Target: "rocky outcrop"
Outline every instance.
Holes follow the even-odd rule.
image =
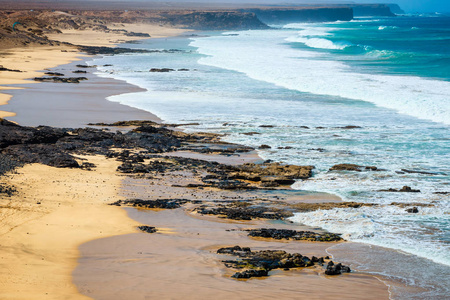
[[[326,275],[339,275],[343,273],[347,273],[351,272],[351,269],[347,266],[342,265],[341,263],[336,264],[335,265],[333,261],[331,261],[327,264],[327,268],[325,272]]]
[[[234,278],[243,278],[247,279],[253,277],[259,277],[270,276],[269,271],[276,269],[288,270],[292,268],[300,268],[311,267],[317,265],[322,266],[329,257],[322,257],[318,258],[314,256],[310,258],[299,253],[288,253],[282,250],[271,250],[251,251],[251,249],[247,247],[234,246],[217,249],[217,254],[223,254],[237,256],[238,260],[226,260],[222,261],[227,268],[241,269],[232,276]],[[329,261],[324,274],[331,275],[338,275],[344,272],[351,272],[350,268],[341,264],[336,265],[331,261]]]
[[[56,76],[52,77],[36,77],[35,76],[34,81],[42,82],[46,82],[65,83],[80,83],[80,81],[87,80],[89,80],[85,77],[69,77],[67,78],[63,77],[59,77]]]
[[[175,71],[175,69],[167,68],[152,68],[148,71],[151,72],[165,73]]]
[[[100,55],[98,54],[109,55],[121,54],[130,53],[145,53],[160,52],[156,50],[154,51],[150,50],[138,49],[125,48],[121,47],[117,47],[95,46],[77,46],[78,49],[82,52],[84,52],[91,55]],[[85,67],[89,67],[91,66],[87,66]]]
[[[236,220],[268,219],[276,220],[280,220],[284,219],[293,215],[291,212],[282,210],[264,205],[255,204],[253,205],[249,203],[245,202],[234,202],[224,205],[222,204],[210,206],[205,205],[195,208],[196,212],[203,215],[214,215],[229,219]]]
[[[350,202],[326,202],[322,203],[298,203],[290,205],[290,207],[293,211],[298,212],[307,212],[319,210],[329,210],[335,208],[358,208],[364,206],[376,206],[377,204],[368,203]]]
[[[16,69],[12,69],[6,68],[0,65],[0,71],[16,72],[23,72],[21,71]]]
[[[298,231],[286,229],[264,228],[259,229],[250,229],[245,231],[248,231],[248,236],[255,237],[271,238],[278,240],[284,239],[291,240],[302,240],[322,242],[326,242],[339,241],[343,239],[339,236],[341,235],[330,233],[320,233],[309,231]]]
[[[141,225],[142,226],[138,226],[137,228],[142,231],[148,233],[153,233],[157,232],[157,229],[156,228],[151,226]]]
[[[184,199],[166,199],[150,200],[133,199],[129,200],[120,201],[120,200],[110,204],[116,206],[123,206],[121,205],[139,208],[150,209],[175,209],[180,207],[184,204],[191,201]]]
[[[364,170],[367,171],[377,171],[378,169],[377,167],[373,166],[364,166],[353,164],[349,164],[346,163],[342,164],[338,164],[333,166],[328,170],[331,171],[355,171],[360,172]]]
[[[419,211],[417,207],[414,207],[406,209],[406,212],[411,213],[418,213]]]
[[[412,189],[412,188],[408,186],[404,186],[400,189],[395,189],[391,188],[382,190],[379,191],[382,192],[401,192],[414,193],[418,193],[421,191],[417,189]]]
[[[231,171],[235,171],[236,172],[229,175],[232,178],[237,178],[248,179],[250,180],[256,176],[260,176],[262,179],[266,176],[268,177],[272,176],[279,177],[277,178],[283,177],[287,179],[307,179],[311,177],[314,166],[307,166],[287,165],[279,163],[267,163],[259,164],[251,163],[247,163],[242,165],[236,166],[229,166],[225,168]]]
[[[306,7],[298,8],[295,7],[291,8],[282,8],[252,9],[243,10],[254,13],[263,22],[267,24],[285,24],[299,22],[324,22],[345,21],[349,21],[353,19],[353,12],[352,8],[342,7]]]

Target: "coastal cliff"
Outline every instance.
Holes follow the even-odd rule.
[[[353,9],[354,17],[373,16],[385,16],[392,17],[397,16],[391,11],[391,5],[385,4],[356,4],[352,5],[343,5],[346,7]],[[398,6],[397,4],[396,7],[400,10],[402,10]],[[392,6],[394,8],[395,6]]]
[[[302,7],[304,8],[268,9],[254,9],[244,10],[244,11],[253,13],[263,22],[267,24],[284,24],[294,22],[324,22],[345,21],[349,21],[353,19],[353,12],[352,8],[342,7]]]
[[[181,26],[198,30],[229,30],[252,29],[266,29],[269,27],[259,20],[255,14],[250,12],[226,11],[213,11],[209,12],[194,12],[185,14],[181,13],[180,14],[176,13],[166,14],[161,16],[164,21],[173,26]]]

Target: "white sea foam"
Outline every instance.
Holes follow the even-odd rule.
[[[208,56],[200,59],[199,63],[242,72],[254,79],[265,81],[289,89],[316,94],[328,95],[371,102],[415,117],[450,124],[450,108],[448,104],[450,92],[450,82],[422,78],[411,76],[395,76],[358,73],[342,62],[327,60],[322,54],[311,51],[302,51],[293,49],[283,43],[290,36],[290,32],[276,31],[270,33],[259,31],[250,31],[230,39],[219,36],[193,39],[191,45],[198,48],[198,52]]]
[[[399,27],[395,26],[379,26],[378,29],[379,30],[393,29],[397,29]]]
[[[448,254],[450,251],[450,246],[445,244],[438,243],[426,237],[433,232],[428,232],[427,223],[432,222],[438,219],[442,222],[450,222],[450,218],[442,213],[442,209],[430,207],[428,211],[412,216],[403,209],[395,206],[384,206],[382,207],[363,207],[356,210],[351,208],[326,210],[321,210],[305,213],[297,213],[288,220],[295,222],[316,227],[318,226],[332,232],[341,233],[344,239],[357,242],[362,242],[384,247],[395,249],[429,259],[441,264],[450,265],[450,258]]]
[[[322,49],[327,49],[342,50],[352,45],[344,42],[340,43],[335,43],[329,40],[321,38],[316,38],[294,37],[289,37],[285,39],[288,42],[293,42],[302,43],[308,46],[308,47]]]

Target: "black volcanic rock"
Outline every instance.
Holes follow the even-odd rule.
[[[45,82],[65,83],[80,83],[80,81],[87,80],[89,80],[85,77],[66,77],[68,78],[53,76],[55,77],[36,77],[35,76],[34,81]]]
[[[338,241],[343,240],[338,234],[328,233],[322,233],[324,234],[308,231],[298,231],[286,229],[264,228],[260,229],[252,229],[248,230],[248,236],[255,237],[271,238],[279,240],[281,239],[304,240],[325,242]]]
[[[316,264],[323,265],[325,259],[330,259],[327,257],[322,257],[318,258],[314,256],[311,258],[304,256],[299,253],[288,253],[282,250],[271,250],[251,251],[251,249],[247,247],[233,246],[235,247],[230,247],[220,248],[216,253],[237,256],[238,260],[226,260],[222,261],[227,268],[241,269],[231,277],[236,278],[247,279],[253,277],[258,277],[269,276],[269,270],[280,269],[288,270],[291,268],[301,268],[314,266]],[[331,260],[326,267],[325,275],[338,275],[344,272],[351,272],[350,268],[339,263],[336,266]]]
[[[138,226],[137,228],[142,231],[148,233],[153,233],[157,232],[157,229],[156,228],[151,226],[141,225],[142,226]]]

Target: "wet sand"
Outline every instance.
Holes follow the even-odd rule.
[[[109,123],[125,120],[150,120],[160,122],[159,118],[148,112],[106,100],[110,96],[119,94],[143,91],[144,90],[123,81],[107,78],[103,78],[93,74],[97,70],[93,68],[76,68],[77,64],[86,65],[82,60],[52,68],[51,71],[61,73],[68,77],[84,77],[89,78],[77,84],[45,82],[37,84],[33,83],[17,85],[22,88],[8,91],[13,96],[13,100],[0,108],[5,110],[15,112],[15,116],[5,118],[25,126],[36,126],[43,125],[59,127],[84,127],[89,123],[96,123],[100,122]],[[76,74],[71,73],[76,70],[82,70],[89,73]],[[41,71],[37,77],[46,76]]]
[[[80,250],[82,255],[78,266],[73,273],[74,281],[82,294],[97,299],[275,299],[388,299],[387,287],[380,281],[369,275],[354,273],[333,277],[324,275],[322,268],[308,268],[285,271],[279,270],[271,271],[271,277],[260,279],[238,280],[229,277],[234,273],[225,268],[221,260],[232,259],[231,256],[214,254],[219,247],[239,245],[250,247],[254,250],[270,249],[275,250],[281,249],[306,255],[327,256],[326,249],[336,243],[284,242],[248,238],[242,231],[225,231],[260,226],[275,226],[270,222],[217,222],[191,217],[181,209],[160,211],[141,211],[130,208],[128,212],[130,217],[141,223],[163,229],[160,233],[149,234],[143,233],[130,234],[97,240],[81,245]]]
[[[95,299],[224,299],[323,299],[389,299],[388,287],[381,281],[370,275],[358,272],[336,276],[326,276],[322,267],[313,267],[287,271],[273,270],[270,277],[261,279],[237,280],[230,277],[234,272],[224,266],[221,260],[234,259],[230,256],[214,254],[221,247],[238,245],[256,250],[283,250],[304,255],[317,257],[329,255],[326,249],[340,243],[332,242],[311,242],[250,238],[240,229],[261,228],[270,228],[323,231],[278,220],[256,220],[248,221],[232,220],[211,216],[201,215],[192,210],[193,205],[188,204],[183,207],[173,210],[147,210],[131,208],[125,208],[131,218],[144,225],[158,227],[158,232],[153,234],[141,233],[123,235],[92,241],[81,246],[79,264],[73,273],[74,281],[81,293]],[[195,175],[183,172],[175,172],[144,178],[140,176],[124,176],[120,196],[126,199],[188,199],[215,202],[225,201],[229,199],[239,200],[263,198],[281,203],[317,202],[337,202],[342,200],[332,195],[286,189],[265,191],[226,191],[218,189],[203,189],[187,188],[182,186],[191,183],[195,183]],[[244,161],[253,159],[251,154],[240,157]],[[210,160],[225,158],[217,155],[209,155]]]

